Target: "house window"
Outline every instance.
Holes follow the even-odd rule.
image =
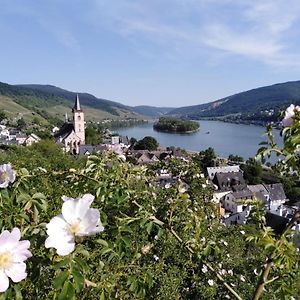
[[[77,119],[80,120],[81,120],[81,118],[79,114]]]

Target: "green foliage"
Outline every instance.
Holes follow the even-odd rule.
[[[246,164],[241,165],[241,169],[242,169],[244,173],[243,175],[245,179],[248,184],[258,184],[262,182],[261,177],[262,179],[262,168],[261,164],[256,161],[252,158],[246,161]]]
[[[171,159],[148,168],[135,166],[120,160],[113,153],[105,157],[92,156],[86,161],[78,161],[66,155],[51,141],[43,141],[28,148],[22,147],[7,148],[0,156],[1,162],[10,162],[17,172],[16,181],[8,187],[0,190],[0,228],[10,230],[14,227],[20,228],[23,239],[29,239],[33,256],[26,262],[28,277],[19,283],[10,282],[10,288],[0,295],[0,299],[146,299],[154,300],[185,299],[247,299],[253,294],[260,274],[265,272],[266,266],[272,266],[268,280],[262,285],[265,289],[264,299],[288,299],[299,296],[299,253],[292,242],[292,233],[289,229],[283,236],[277,237],[270,228],[266,227],[262,207],[254,203],[250,224],[226,227],[220,221],[219,208],[211,201],[213,189],[200,174],[199,162],[212,160],[214,153],[213,149],[204,150],[194,162]],[[105,230],[99,234],[86,237],[76,237],[76,249],[68,256],[59,256],[54,249],[46,249],[44,245],[46,237],[45,225],[55,216],[61,214],[62,196],[78,197],[88,192],[96,197],[92,206],[100,211],[101,220]],[[165,169],[176,178],[169,187],[159,183],[156,176],[159,169]]]
[[[198,155],[194,156],[193,159],[198,165],[205,174],[207,173],[207,167],[213,167],[214,165],[214,161],[216,157],[216,156],[215,152],[213,148],[210,147],[203,151],[200,151]]]
[[[235,155],[231,154],[228,156],[228,160],[233,162],[237,162],[237,163],[239,162],[243,162],[244,160],[244,158],[238,155]]]
[[[147,136],[142,139],[138,141],[134,144],[134,149],[137,150],[146,150],[153,151],[158,149],[159,145],[157,141],[154,137],[148,136]]]
[[[100,132],[95,128],[94,127],[89,125],[89,126],[86,127],[85,132],[86,144],[97,145],[101,143],[102,141],[102,136]]]
[[[160,117],[158,122],[154,123],[153,128],[158,131],[174,132],[174,133],[178,132],[179,133],[192,132],[198,130],[199,126],[198,122],[187,120],[171,117]]]
[[[7,115],[4,110],[1,109],[0,112],[0,122],[5,119],[7,119]]]
[[[26,129],[27,124],[26,123],[24,119],[23,118],[19,118],[21,119],[18,119],[17,124],[17,129],[22,130]]]

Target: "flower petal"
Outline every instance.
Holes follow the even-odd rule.
[[[5,270],[6,275],[11,278],[13,282],[19,282],[27,277],[26,268],[26,264],[22,262],[23,263],[13,263],[11,267],[9,269]]]
[[[0,292],[3,292],[7,290],[9,286],[9,282],[8,278],[2,269],[1,271],[0,269]]]
[[[63,256],[70,254],[75,248],[75,243],[74,239],[70,240],[67,240],[66,238],[59,236],[50,236],[46,239],[45,243],[45,247],[48,248],[54,248],[57,250],[57,254]]]
[[[78,220],[82,220],[84,217],[89,208],[92,201],[90,196],[94,197],[91,195],[84,195],[83,197],[75,200],[69,200],[64,202],[62,208],[62,214],[67,223],[71,224],[75,222],[78,222]]]
[[[6,251],[9,250],[13,249],[18,243],[20,238],[20,232],[18,228],[14,228],[10,234],[10,232],[6,230],[1,233],[0,238],[0,242],[1,248]]]
[[[22,262],[31,257],[32,255],[33,254],[29,251],[30,243],[28,240],[22,240],[24,241],[19,241],[17,245],[13,250],[13,261],[16,262]]]
[[[102,232],[104,229],[100,220],[100,214],[98,209],[90,208],[87,212],[84,217],[80,223],[80,232],[76,235],[81,236],[85,236],[93,234],[100,232]]]

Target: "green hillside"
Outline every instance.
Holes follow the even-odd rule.
[[[11,85],[0,82],[0,109],[3,109],[9,117],[23,118],[28,121],[32,121],[33,118],[39,118],[41,121],[54,123],[59,120],[63,120],[65,112],[69,113],[73,105],[76,94],[53,86],[33,85]],[[113,119],[142,118],[142,116],[134,112],[129,108],[119,103],[101,99],[99,99],[89,94],[79,93],[81,103],[84,108],[87,121],[98,121],[106,118]]]
[[[273,109],[275,113],[284,108],[291,103],[300,103],[300,81],[296,81],[292,82],[287,82],[259,88],[240,93],[212,102],[204,104],[192,106],[183,107],[175,109],[167,114],[187,117],[193,119],[197,119],[205,117],[219,118],[227,116],[231,118],[238,117],[243,119],[260,118],[260,115],[264,115],[264,111]]]
[[[174,109],[175,108],[165,107],[157,107],[142,105],[144,106],[137,106],[133,107],[133,110],[138,113],[140,114],[154,118],[157,118],[161,116],[166,114]]]

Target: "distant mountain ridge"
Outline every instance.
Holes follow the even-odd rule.
[[[32,119],[37,117],[43,121],[47,122],[48,121],[63,120],[65,112],[69,112],[73,105],[76,94],[75,92],[70,92],[54,86],[48,85],[11,85],[0,82],[0,109],[4,110],[10,117],[24,117],[31,121]],[[84,93],[79,93],[81,102],[86,112],[87,120],[99,121],[106,118],[112,119],[145,118],[129,107],[116,102],[97,98],[92,95]]]
[[[300,81],[291,81],[289,82],[276,84],[268,86],[262,87],[239,93],[211,102],[203,104],[191,106],[181,107],[168,112],[169,115],[184,117],[192,119],[198,119],[206,117],[216,118],[220,117],[236,115],[246,118],[252,116],[259,116],[260,113],[267,110],[273,110],[277,111],[284,108],[291,103],[300,104]]]
[[[51,85],[29,84],[24,84],[20,85],[15,85],[19,87],[27,88],[50,94],[56,97],[60,97],[73,102],[77,94],[79,95],[81,104],[84,106],[89,106],[106,111],[112,114],[117,115],[115,108],[118,108],[128,110],[132,109],[128,106],[124,105],[120,103],[96,97],[90,94],[86,93],[81,93],[73,92]]]
[[[150,117],[156,118],[175,108],[169,108],[149,106],[144,105],[132,107],[127,105],[124,105],[118,102],[113,101],[95,97],[96,96],[86,93],[79,93],[68,91],[64,89],[51,85],[29,84],[22,84],[17,86],[31,89],[43,92],[72,101],[73,101],[77,93],[83,106],[89,106],[98,109],[106,111],[114,115],[118,115],[116,108],[145,116]]]
[[[158,107],[143,105],[139,106],[137,106],[133,107],[133,110],[138,113],[144,115],[155,118],[157,118],[161,116],[166,114],[171,111],[175,109],[174,108],[168,107]]]

